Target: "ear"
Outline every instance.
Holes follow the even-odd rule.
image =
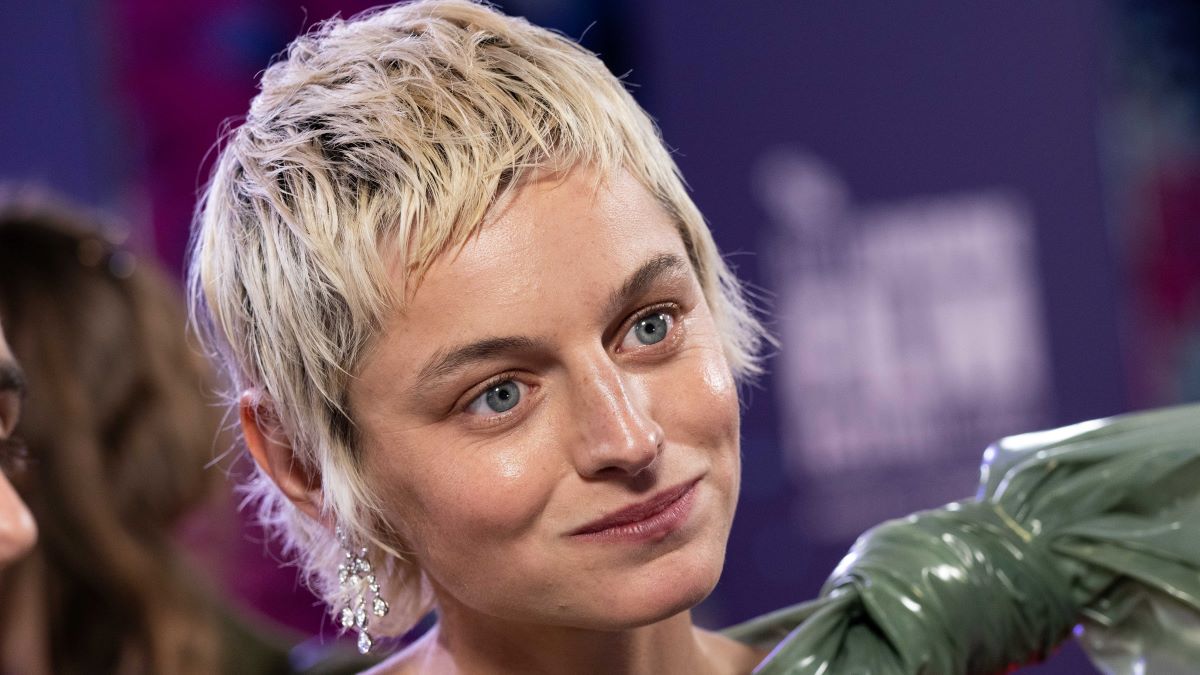
[[[262,397],[255,392],[247,390],[240,396],[239,409],[241,425],[248,450],[261,470],[276,484],[287,498],[304,513],[315,520],[321,520],[322,507],[321,480],[319,472],[307,470],[295,457],[292,444],[273,410],[262,401]]]

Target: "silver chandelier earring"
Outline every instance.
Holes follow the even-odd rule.
[[[336,533],[344,552],[345,559],[338,567],[338,575],[341,587],[351,599],[341,611],[339,616],[341,625],[346,630],[355,629],[358,633],[358,651],[364,655],[372,648],[374,641],[368,632],[369,614],[381,619],[386,616],[389,610],[388,603],[380,596],[380,589],[367,556],[368,548],[358,547],[356,555],[343,530],[338,526]]]

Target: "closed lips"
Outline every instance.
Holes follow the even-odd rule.
[[[652,517],[665,510],[688,493],[700,479],[695,479],[662,491],[645,501],[623,508],[595,521],[587,524],[571,533],[573,535],[583,535],[596,533],[609,529],[638,522]]]

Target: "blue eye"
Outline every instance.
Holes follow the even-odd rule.
[[[508,380],[499,383],[486,391],[471,402],[468,406],[468,412],[481,415],[494,414],[499,414],[509,411],[520,402],[522,395],[522,385],[513,380]]]
[[[673,320],[667,313],[658,312],[641,318],[632,326],[621,346],[627,348],[634,347],[638,344],[648,346],[661,342],[666,337],[672,326]],[[637,344],[633,344],[630,338],[636,339]]]

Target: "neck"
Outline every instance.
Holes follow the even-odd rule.
[[[607,631],[525,624],[481,617],[443,606],[439,626],[417,646],[419,672],[490,673],[562,673],[631,675],[649,673],[698,675],[723,671],[704,634],[692,625],[690,613],[686,611],[650,625],[631,629]]]

